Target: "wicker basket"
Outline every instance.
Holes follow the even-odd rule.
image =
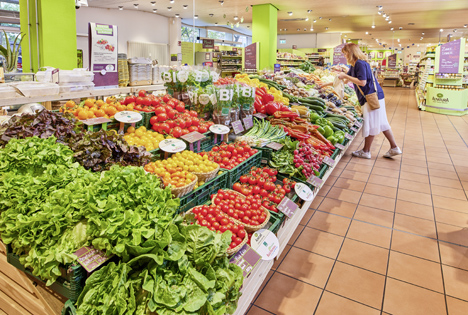
[[[193,190],[195,186],[198,182],[198,178],[195,174],[195,179],[189,184],[185,186],[179,187],[171,187],[171,191],[173,195],[177,198],[179,198],[187,194]]]
[[[250,233],[253,232],[257,231],[265,227],[267,223],[268,223],[270,218],[270,214],[269,210],[261,206],[266,215],[266,219],[265,220],[262,224],[255,226],[243,223],[242,221],[234,219],[235,218],[229,217],[229,218],[233,220],[236,224],[244,226],[245,230]],[[236,193],[236,194],[244,199],[246,198],[244,195],[233,190],[227,189],[223,190],[228,191]],[[217,194],[215,194],[212,198],[212,202],[214,205],[214,201],[216,198]]]
[[[230,256],[238,252],[248,241],[248,233],[246,233],[244,238],[242,242],[237,246],[236,247],[226,251],[228,255],[229,256]],[[222,215],[236,223],[237,220],[234,219],[221,212]],[[184,216],[192,213],[192,210],[197,207],[201,207],[199,206],[197,206],[187,211],[184,215]]]
[[[219,164],[218,167],[214,170],[210,172],[205,173],[197,172],[190,172],[193,174],[197,176],[199,180],[200,181],[207,182],[215,178],[220,169]]]

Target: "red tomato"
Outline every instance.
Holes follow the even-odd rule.
[[[198,118],[194,117],[192,119],[191,117],[192,124],[190,125],[195,126],[197,126],[198,127],[200,123],[200,120]]]
[[[157,123],[154,123],[152,126],[152,130],[153,130],[157,132],[159,132],[159,125],[161,124]]]
[[[198,132],[201,133],[206,133],[208,130],[209,129],[205,126],[202,126],[198,127]]]
[[[145,90],[140,90],[138,94],[139,97],[145,97],[147,93]]]
[[[163,122],[167,120],[168,119],[167,114],[163,113],[157,115],[157,119],[159,122]]]
[[[176,125],[175,126],[175,121],[169,119],[169,120],[166,121],[166,122],[169,126],[171,129],[175,127]]]
[[[185,128],[186,125],[184,120],[182,119],[177,119],[176,121],[176,125],[182,129]]]
[[[183,129],[182,130],[182,135],[185,135],[191,132],[187,129],[185,128]]]
[[[167,123],[162,123],[159,128],[160,132],[160,133],[164,134],[168,134],[169,133],[171,128],[169,126]]]
[[[162,106],[160,106],[155,109],[155,113],[156,115],[163,114],[167,114],[166,111],[166,109]]]
[[[192,111],[189,111],[190,116],[195,117],[199,116],[197,115],[199,114],[195,111],[191,110]]]
[[[144,105],[144,98],[142,97],[137,97],[135,101],[136,104],[139,105]]]
[[[169,102],[172,98],[169,94],[167,94],[163,96],[163,100],[165,103]]]
[[[177,113],[177,111],[175,110],[170,109],[172,110],[168,111],[166,109],[167,114],[170,119],[174,119]]]
[[[187,129],[191,132],[193,132],[198,131],[198,127],[194,126],[191,126]]]
[[[152,100],[150,98],[146,97],[144,97],[143,100],[143,105],[148,106],[150,106],[152,104]]]
[[[156,116],[154,116],[150,118],[150,124],[153,125],[158,121]]]
[[[179,127],[174,127],[173,130],[172,135],[176,138],[180,138],[180,137],[182,134],[182,129]]]
[[[179,112],[184,112],[185,108],[186,107],[180,104],[179,104],[177,105],[176,105],[175,109]]]

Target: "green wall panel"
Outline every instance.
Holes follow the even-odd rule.
[[[276,61],[277,39],[277,13],[278,9],[274,6],[270,4],[262,4],[252,6],[252,43],[259,42],[259,70],[267,68],[272,70]]]

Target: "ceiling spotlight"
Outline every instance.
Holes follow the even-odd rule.
[[[287,31],[287,29],[284,29],[284,31]]]
[[[300,31],[299,27],[298,29],[297,27],[297,31]]]
[[[387,17],[387,14],[385,13],[383,13],[383,17]]]
[[[378,13],[380,16],[382,14],[379,10]]]
[[[325,30],[328,30],[328,27],[326,27]]]
[[[375,28],[375,25],[372,25],[372,28]]]
[[[234,20],[238,20],[238,16],[234,16]]]
[[[175,17],[178,18],[180,17],[180,14],[175,14]]]
[[[151,4],[153,6],[155,6],[156,2],[157,1],[152,1]]]
[[[224,3],[224,1],[222,0],[220,1],[219,1],[222,6]]]
[[[453,32],[457,32],[457,29],[454,29]]]
[[[311,13],[313,11],[311,10],[307,10],[307,13]]]
[[[369,33],[368,34],[367,30],[365,34],[368,35]]]
[[[384,8],[382,6],[378,6],[378,10],[382,10]]]
[[[319,17],[319,20],[323,19],[321,18],[323,17]]]
[[[393,31],[395,29],[392,27],[389,29]]]
[[[467,28],[468,26],[468,24],[465,24],[464,27]]]
[[[329,21],[332,21],[331,17],[330,19],[329,17]]]
[[[399,30],[402,30],[404,28],[400,27],[399,26]]]
[[[137,10],[139,6],[139,4],[134,4],[134,6]]]
[[[291,17],[293,14],[293,12],[288,12],[288,13]]]
[[[153,9],[153,11],[152,9],[153,13],[157,13],[157,9]]]
[[[304,31],[307,31],[306,27],[305,29],[304,27]]]
[[[417,44],[417,48],[418,47],[421,45]]]
[[[282,30],[283,29],[280,29],[280,33]]]
[[[174,0],[170,0],[171,5],[173,2],[174,4]]]
[[[314,18],[313,23],[316,23],[316,20]]]
[[[397,41],[400,42],[400,39],[398,37]]]
[[[198,15],[194,15],[194,19],[198,19]]]
[[[314,29],[312,28],[310,28],[310,31],[314,31]]]
[[[119,10],[123,10],[123,6],[119,6],[119,8],[118,6]]]
[[[213,24],[218,25],[218,23],[216,22]]]
[[[387,22],[389,19],[388,15],[385,19]]]
[[[167,7],[168,11],[171,11],[172,9],[172,7]]]
[[[210,17],[213,17],[215,15],[213,14],[209,14]]]
[[[388,21],[389,24],[393,23],[391,22],[393,21]]]
[[[348,35],[344,35],[345,39],[347,36]]]
[[[305,21],[309,21],[309,19],[310,18],[306,17]]]
[[[440,32],[443,32],[443,29],[440,29]]]
[[[186,9],[188,8],[188,5],[183,5],[183,8]]]
[[[403,45],[399,44],[400,47]]]
[[[424,31],[422,34],[423,35],[425,35]]]

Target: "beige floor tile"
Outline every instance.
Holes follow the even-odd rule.
[[[353,203],[357,204],[359,201],[362,193],[357,191],[345,189],[337,187],[332,187],[329,192],[328,191],[327,197],[332,198],[339,200]]]
[[[439,196],[435,196],[431,197],[433,198],[434,207],[457,211],[462,212],[468,213],[468,201],[457,200],[455,199]]]
[[[321,196],[316,196],[311,204],[310,209],[317,209],[323,200],[325,198]]]
[[[364,191],[366,193],[385,197],[390,198],[396,198],[397,188],[390,187],[382,185],[370,183],[367,183],[366,187]]]
[[[371,175],[378,175],[393,178],[398,178],[399,176],[399,171],[397,170],[391,170],[386,168],[378,167],[374,167],[372,171]]]
[[[448,311],[450,315],[464,315],[468,314],[468,302],[448,296],[447,299],[447,305]]]
[[[435,216],[437,222],[454,225],[461,227],[467,227],[468,225],[468,213],[466,213],[438,208],[434,208]]]
[[[462,200],[466,201],[467,199],[465,191],[462,189],[456,189],[440,186],[432,185],[432,194],[435,195],[451,198],[456,199]]]
[[[437,177],[449,179],[454,180],[459,180],[457,173],[454,171],[450,171],[435,169],[430,169],[429,175],[432,177]]]
[[[293,245],[296,240],[299,236],[304,228],[304,226],[299,225],[293,233],[293,234],[288,242],[288,245]]]
[[[334,187],[338,187],[340,188],[352,190],[362,192],[366,186],[366,182],[358,181],[341,177],[339,178],[338,178],[334,185]]]
[[[427,237],[436,238],[435,224],[434,221],[431,221],[415,217],[400,214],[396,213],[394,223],[394,229],[411,233]]]
[[[388,198],[380,196],[364,193],[363,193],[359,204],[362,205],[379,209],[393,212],[395,209],[395,199],[393,198]]]
[[[443,293],[443,285],[440,264],[430,261],[397,252],[391,251],[390,255],[388,271],[388,277],[390,277],[416,285],[441,293]]]
[[[419,182],[425,184],[429,184],[429,177],[426,175],[422,175],[408,172],[404,171],[401,171],[400,174],[400,179],[410,180],[412,181]]]
[[[429,206],[415,203],[402,200],[397,200],[396,205],[396,212],[398,213],[416,217],[429,220],[434,220],[434,211],[432,206]]]
[[[309,222],[307,226],[310,227],[327,232],[328,232],[342,236],[345,236],[347,230],[351,221],[349,218],[344,217],[323,212],[317,210],[316,212]]]
[[[399,181],[399,188],[411,191],[430,194],[431,192],[431,188],[429,184],[426,184],[409,180],[401,179]]]
[[[312,286],[279,273],[275,273],[270,281],[266,286],[254,304],[275,314],[306,314],[316,308],[319,299],[322,292],[322,290],[316,287]]]
[[[346,298],[337,295],[330,292],[325,291],[321,299],[315,315],[336,315],[340,314],[353,315],[380,315],[380,311],[369,307]]]
[[[468,248],[461,246],[444,242],[439,242],[439,245],[442,263],[456,268],[460,268],[468,271]]]
[[[430,194],[426,194],[407,190],[398,188],[398,191],[397,200],[401,200],[415,203],[430,206],[432,206],[432,199]]]
[[[297,248],[293,247],[283,261],[277,270],[277,271],[321,288],[324,288],[335,261],[335,260]]]
[[[312,216],[314,214],[315,210],[309,209],[308,209],[304,215],[304,216],[299,224],[302,225],[306,225],[309,220]]]
[[[357,203],[353,203],[335,199],[330,198],[330,194],[329,196],[323,200],[318,210],[347,217],[350,218],[353,216],[357,206]]]
[[[387,211],[369,207],[365,206],[359,205],[354,216],[354,220],[364,221],[365,222],[383,226],[385,227],[392,228],[393,224],[394,213]]]
[[[340,178],[345,178],[360,181],[362,181],[366,182],[368,180],[369,176],[369,174],[367,173],[363,173],[346,169],[341,173]]]
[[[444,295],[419,287],[400,281],[391,278],[387,278],[383,311],[384,311],[390,314],[407,315],[427,315],[431,314],[436,315],[441,315],[446,314],[446,308]]]
[[[431,185],[443,186],[444,187],[456,189],[461,189],[463,188],[459,180],[450,179],[439,177],[434,176],[430,176],[430,179]]]
[[[300,236],[297,240],[294,246],[303,249],[334,259],[336,258],[340,249],[341,245],[343,241],[343,237],[333,234],[325,232],[308,227],[306,227]]]
[[[382,302],[385,277],[381,275],[365,270],[340,262],[336,262],[336,264],[332,271],[330,278],[326,287],[326,290],[372,307],[380,309]]]
[[[282,262],[288,253],[290,249],[292,246],[287,244],[283,250],[280,256],[274,259],[274,263],[272,267],[272,270],[276,270],[278,267]]]
[[[267,275],[252,301],[254,302],[257,299],[261,292],[264,288],[273,275],[274,273],[274,271],[270,270]]]
[[[468,247],[468,229],[452,225],[445,224],[443,223],[437,222],[437,226],[438,238],[443,241],[459,245]]]
[[[468,271],[459,269],[444,265],[441,266],[443,271],[446,294],[460,299],[466,300],[468,295]]]
[[[438,263],[440,262],[438,245],[437,240],[412,234],[395,230],[394,229],[392,236],[392,240],[391,249],[394,251],[401,252],[406,254],[415,256],[433,261]]]
[[[252,306],[246,315],[270,315],[272,314],[254,305],[252,305]]]
[[[350,239],[346,238],[344,242],[337,260],[347,263],[367,270],[372,271],[385,275],[386,274],[389,251],[390,250],[386,249]]]
[[[326,196],[331,188],[333,187],[332,185],[324,184],[320,189],[318,193],[316,194],[319,196],[326,197]]]
[[[347,237],[352,239],[371,244],[385,248],[389,248],[390,244],[391,233],[391,229],[386,228],[371,224],[354,220],[353,220],[350,227]]]
[[[426,166],[422,167],[424,166],[418,165],[420,166],[410,165],[402,165],[401,170],[401,171],[413,173],[423,175],[428,175],[428,170]]]

